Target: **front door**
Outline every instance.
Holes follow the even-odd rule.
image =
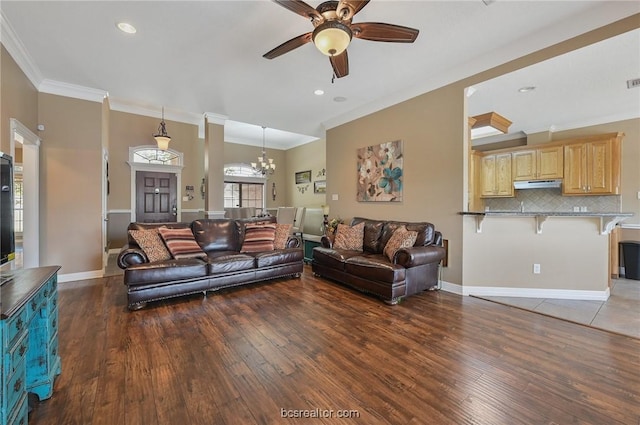
[[[136,221],[149,223],[168,222],[177,222],[177,179],[175,174],[154,172],[136,171]]]

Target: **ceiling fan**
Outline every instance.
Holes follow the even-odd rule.
[[[266,59],[273,59],[312,41],[321,52],[329,57],[335,75],[338,79],[349,74],[348,58],[346,49],[353,37],[373,41],[412,43],[418,37],[419,30],[407,27],[392,24],[372,22],[364,23],[352,23],[352,18],[371,0],[352,0],[326,1],[322,3],[315,9],[303,1],[299,0],[273,0],[280,5],[310,20],[314,27],[313,31],[298,36],[285,42],[263,55]]]

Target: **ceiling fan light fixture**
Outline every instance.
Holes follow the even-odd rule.
[[[347,48],[352,38],[352,31],[347,25],[335,20],[331,20],[323,23],[315,28],[312,35],[313,42],[320,52],[327,56],[337,56],[344,52]]]

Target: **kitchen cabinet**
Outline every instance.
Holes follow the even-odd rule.
[[[584,141],[564,145],[564,172],[563,195],[608,195],[620,193],[620,172],[621,150],[620,143],[622,136],[618,134],[610,137],[593,137]]]
[[[511,153],[502,153],[482,156],[481,164],[481,197],[485,198],[500,197],[514,197],[514,191],[512,177],[512,157]]]
[[[540,180],[559,179],[563,178],[564,168],[563,146],[548,147],[512,152],[513,179],[517,181]]]

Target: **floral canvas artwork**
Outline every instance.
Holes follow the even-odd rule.
[[[403,176],[403,142],[399,140],[361,148],[357,150],[358,166],[357,201],[384,202],[402,202]]]

